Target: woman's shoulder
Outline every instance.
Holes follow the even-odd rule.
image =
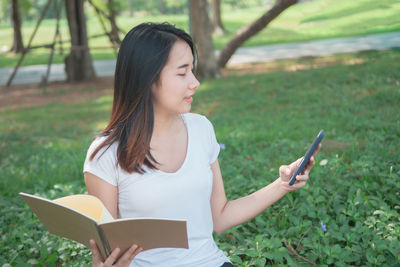
[[[96,147],[102,143],[106,138],[106,136],[95,136],[92,141],[91,146],[96,146]]]
[[[183,115],[185,122],[195,125],[199,125],[199,124],[203,126],[206,124],[207,125],[211,124],[211,123],[206,116],[200,114],[194,113],[185,113]]]
[[[106,142],[107,136],[103,136],[96,136],[93,140],[89,147],[88,152],[89,153],[91,154],[92,153],[100,146],[102,146],[99,150],[98,151],[96,154],[96,158],[97,157],[100,155],[106,154],[110,156],[115,156],[117,151],[117,143],[115,142],[110,145],[105,145],[103,146],[101,145],[105,142]]]
[[[184,119],[187,126],[190,130],[190,133],[195,136],[197,136],[202,139],[204,138],[208,140],[209,137],[215,135],[213,126],[209,119],[206,116],[198,114],[192,113],[188,113],[184,114]]]

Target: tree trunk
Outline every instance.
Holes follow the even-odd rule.
[[[114,7],[113,0],[108,0],[109,18],[111,27],[110,38],[112,43],[117,44],[121,44],[121,41],[119,37],[119,30],[116,23],[116,12]]]
[[[165,14],[167,13],[167,9],[166,2],[165,0],[160,0],[158,1],[159,5],[158,6],[160,14]]]
[[[212,34],[212,25],[207,12],[208,11],[207,0],[190,0],[190,23],[191,33],[196,44],[198,50],[198,54],[197,75],[199,79],[208,78],[213,78],[219,75],[217,66],[216,59],[214,52],[214,47],[211,32]]]
[[[263,29],[274,19],[278,16],[285,10],[299,1],[297,0],[277,0],[272,8],[263,15],[258,19],[252,23],[238,30],[234,36],[230,41],[220,52],[218,59],[218,67],[221,68],[225,67],[228,61],[234,53],[238,47],[250,38],[259,32]]]
[[[131,18],[134,14],[135,10],[134,5],[135,5],[134,0],[130,0],[128,1],[129,9],[129,15]]]
[[[11,51],[15,53],[21,53],[24,49],[22,36],[21,31],[21,23],[18,6],[18,0],[12,0],[11,3],[11,14],[12,12],[11,18],[11,22],[13,26],[14,35],[13,38],[13,44],[10,50]]]
[[[212,0],[213,14],[213,29],[215,34],[219,35],[223,35],[225,32],[226,31],[222,23],[221,16],[221,1],[219,0]]]
[[[86,24],[84,12],[84,0],[65,0],[66,8],[66,12],[71,39],[71,45],[70,54],[65,59],[65,65],[68,81],[82,81],[91,79],[95,77],[95,73],[92,60],[89,49],[86,28]]]

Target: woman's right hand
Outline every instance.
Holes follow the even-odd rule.
[[[143,249],[137,245],[135,244],[130,247],[119,259],[117,263],[114,264],[120,251],[120,249],[118,248],[114,249],[107,259],[103,262],[102,257],[96,244],[94,240],[90,240],[90,244],[92,252],[92,266],[95,267],[109,267],[114,266],[118,267],[129,266],[129,265],[136,255],[142,251]]]

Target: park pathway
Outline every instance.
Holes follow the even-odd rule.
[[[383,50],[400,47],[400,32],[377,34],[355,37],[341,38],[285,44],[270,45],[266,46],[243,48],[238,49],[228,63],[228,66],[233,66],[238,64],[249,63],[272,61],[280,59],[290,59],[311,56],[322,56],[345,53],[350,53],[369,50]],[[40,83],[42,76],[46,74],[47,65],[36,65],[34,66],[26,66],[19,69],[13,81],[12,85],[23,84]],[[110,77],[114,75],[116,60],[100,60],[94,62],[94,66],[97,76],[104,77]],[[66,77],[63,64],[52,64],[51,71],[49,77],[49,81],[64,81]],[[0,68],[0,87],[6,84],[14,68]]]

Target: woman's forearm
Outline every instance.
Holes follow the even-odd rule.
[[[227,202],[223,209],[221,211],[218,217],[214,221],[214,229],[216,232],[221,233],[230,228],[245,222],[253,218],[280,199],[289,192],[281,187],[281,179],[279,178],[274,181],[274,182],[247,196],[234,200]]]

